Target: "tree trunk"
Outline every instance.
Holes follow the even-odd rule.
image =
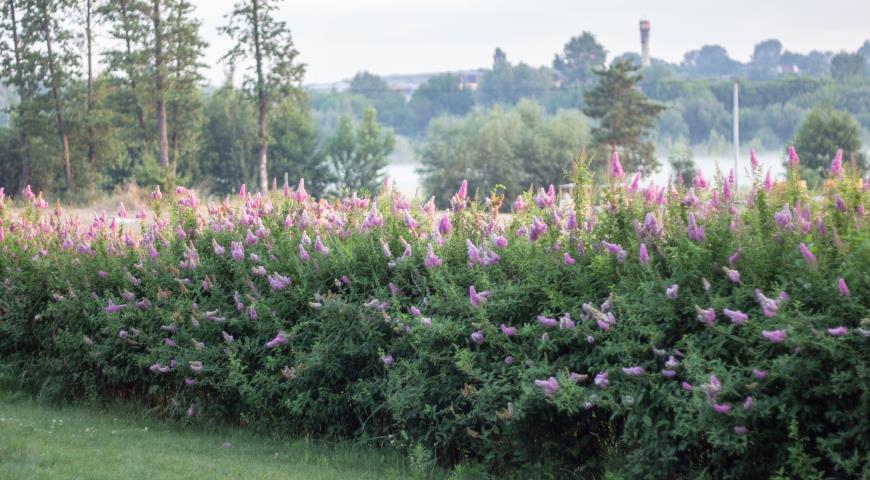
[[[87,149],[88,161],[91,166],[94,166],[96,162],[96,155],[94,143],[93,120],[94,87],[93,74],[93,47],[92,14],[92,6],[93,0],[86,0],[86,38],[87,60],[87,110],[88,114],[87,137]]]
[[[154,28],[155,54],[154,66],[155,70],[155,95],[156,99],[155,110],[157,121],[158,145],[159,161],[161,166],[168,171],[169,163],[169,148],[167,128],[167,120],[165,100],[163,44],[161,19],[160,4],[161,0],[153,0],[153,10],[152,19]]]
[[[267,134],[268,106],[263,69],[263,57],[261,49],[259,7],[259,0],[253,0],[252,5],[252,26],[255,55],[257,79],[258,132],[259,150],[259,187],[261,192],[265,193],[268,191],[267,144]]]
[[[42,22],[43,33],[46,44],[46,49],[48,66],[52,95],[54,99],[58,132],[60,140],[63,158],[66,190],[70,192],[73,188],[69,146],[64,117],[59,81],[55,66],[50,24],[50,19],[47,8],[47,1],[40,2],[43,17]]]
[[[16,17],[15,0],[8,0],[7,3],[9,10],[15,67],[15,80],[20,99],[19,108],[19,115],[23,117],[23,106],[28,103],[30,95],[30,89],[26,87],[23,81],[24,77],[22,61],[21,42],[18,31],[18,22]],[[29,140],[25,128],[20,125],[19,144],[19,158],[21,166],[21,173],[19,180],[18,191],[22,192],[29,183],[30,170],[29,157]]]
[[[178,163],[180,155],[179,151],[180,139],[180,135],[178,129],[179,120],[178,119],[179,114],[177,105],[174,104],[170,106],[170,116],[172,129],[171,138],[171,161],[170,172],[173,179],[176,177]]]
[[[29,141],[26,132],[22,129],[19,138],[19,154],[21,165],[21,173],[19,180],[18,191],[23,192],[26,187],[30,182],[30,175],[31,171],[29,161]]]
[[[259,183],[260,191],[264,193],[268,191],[267,147],[268,149],[267,138],[267,123],[268,119],[266,106],[264,102],[258,102],[258,129],[259,151]]]

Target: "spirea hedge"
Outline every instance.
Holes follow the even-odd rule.
[[[50,399],[121,398],[144,402],[187,422],[230,421],[281,434],[348,437],[424,451],[443,464],[478,462],[495,474],[592,478],[611,473],[626,478],[856,478],[870,475],[870,319],[870,229],[865,213],[869,185],[836,157],[823,192],[805,192],[798,176],[798,157],[793,152],[788,180],[776,184],[752,159],[752,185],[736,199],[733,176],[645,186],[625,176],[614,154],[607,187],[593,190],[584,181],[588,174],[578,166],[574,196],[561,198],[553,189],[527,193],[506,206],[498,195],[472,200],[464,183],[445,212],[386,188],[371,200],[354,195],[329,201],[310,198],[302,186],[202,207],[194,192],[179,187],[173,195],[154,192],[150,211],[70,219],[27,190],[19,216],[3,207],[0,231],[0,373],[4,382]]]

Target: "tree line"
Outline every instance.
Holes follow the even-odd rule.
[[[384,167],[394,136],[380,126],[373,109],[357,122],[343,118],[341,128],[323,149],[309,112],[310,102],[302,86],[305,71],[288,26],[276,17],[277,0],[239,0],[227,14],[220,31],[234,42],[223,58],[229,72],[225,84],[215,89],[205,85],[202,58],[206,46],[189,0],[1,0],[0,11],[0,79],[16,97],[7,110],[9,127],[0,129],[0,184],[10,191],[20,191],[27,184],[76,196],[135,180],[144,183],[170,184],[199,182],[222,194],[246,180],[265,190],[276,176],[312,173],[312,188],[371,188],[378,175],[364,181],[346,171],[355,170],[361,158],[376,172]],[[95,31],[100,27],[108,37],[100,49],[96,48]]]
[[[276,17],[278,0],[239,0],[227,14],[220,31],[234,42],[223,58],[228,73],[222,85],[207,85],[202,75],[205,44],[189,0],[0,0],[0,81],[0,104],[8,106],[0,116],[0,185],[13,192],[26,185],[83,197],[134,181],[141,184],[196,184],[221,195],[246,182],[264,190],[277,180],[303,178],[314,193],[376,188],[399,134],[408,138],[421,162],[426,193],[439,193],[462,175],[481,179],[479,184],[508,190],[556,182],[581,150],[599,164],[618,146],[627,167],[647,173],[662,168],[657,148],[685,164],[693,149],[725,150],[729,145],[732,77],[741,78],[741,137],[757,149],[779,149],[796,137],[797,127],[815,106],[838,112],[840,123],[849,127],[848,145],[870,129],[870,40],[854,52],[790,53],[775,39],[758,43],[749,63],[733,61],[722,46],[711,45],[687,52],[679,64],[653,58],[651,67],[641,67],[639,55],[625,52],[608,62],[608,52],[589,31],[570,38],[545,67],[511,62],[506,51],[496,47],[490,66],[473,72],[433,74],[410,92],[399,91],[384,78],[366,71],[354,75],[346,91],[313,91],[302,88],[305,72],[288,26]],[[108,39],[98,48],[94,32],[100,29]],[[823,112],[814,118],[834,118]]]

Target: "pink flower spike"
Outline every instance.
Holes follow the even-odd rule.
[[[619,157],[618,151],[614,148],[611,161],[611,173],[612,177],[616,178],[620,178],[624,176],[624,171],[621,165]]]
[[[733,324],[737,325],[741,325],[745,323],[748,319],[748,315],[740,310],[736,310],[724,309],[723,314],[730,319]]]
[[[794,146],[790,146],[788,150],[788,157],[789,155],[788,164],[790,169],[794,169],[798,167],[800,163],[800,160]]]
[[[827,330],[828,334],[834,337],[841,337],[847,334],[848,332],[848,328],[844,326],[837,326],[839,327],[829,328]]]
[[[842,296],[848,296],[850,295],[850,291],[844,279],[845,278],[840,277],[837,282],[839,291]]]
[[[767,339],[773,343],[782,343],[786,339],[787,335],[784,330],[774,330],[772,331],[762,331],[762,335]]]
[[[818,262],[815,256],[804,242],[800,242],[799,248],[807,264],[814,265]]]
[[[438,267],[442,265],[443,261],[434,252],[433,246],[430,242],[427,247],[427,254],[426,258],[424,262],[425,267],[430,269]]]
[[[500,327],[501,332],[506,336],[509,337],[516,335],[518,332],[517,327],[507,326],[505,324],[501,324]]]
[[[477,307],[483,305],[491,296],[493,292],[487,291],[478,293],[474,285],[469,286],[469,298],[472,306]]]
[[[554,377],[550,377],[545,380],[534,380],[535,385],[542,389],[546,396],[551,397],[555,395],[559,388],[558,380]]]
[[[392,355],[391,354],[387,354],[381,357],[381,361],[386,367],[390,367],[394,363],[394,359]]]
[[[464,200],[467,198],[468,188],[468,183],[467,179],[464,179],[461,184],[459,189],[456,195],[460,200]]]
[[[644,369],[642,367],[638,366],[634,366],[630,367],[622,368],[622,370],[626,375],[631,376],[641,376],[646,373]]]
[[[763,185],[764,191],[770,193],[773,188],[775,184],[770,169],[768,169]]]
[[[843,172],[843,149],[838,149],[836,153],[834,158],[831,163],[829,177],[838,177],[842,176]]]
[[[648,252],[647,247],[645,243],[641,243],[640,247],[639,248],[639,259],[642,265],[646,266],[649,262],[650,258]]]

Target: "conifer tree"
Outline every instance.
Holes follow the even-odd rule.
[[[285,22],[277,20],[274,16],[279,0],[241,0],[235,4],[231,13],[227,15],[227,24],[219,29],[237,43],[225,54],[224,59],[232,64],[239,64],[245,69],[244,86],[248,93],[255,98],[258,118],[258,144],[259,188],[264,192],[268,190],[269,175],[268,171],[269,115],[273,106],[289,96],[297,96],[300,91],[300,85],[305,72],[305,65],[297,61],[299,53],[294,45],[290,31]]]
[[[639,66],[625,60],[613,62],[609,67],[592,70],[597,78],[597,85],[584,94],[585,101],[584,114],[599,121],[599,125],[592,129],[593,139],[600,159],[608,159],[610,151],[618,148],[626,168],[638,170],[646,174],[658,170],[659,164],[655,156],[655,145],[646,135],[653,129],[656,119],[665,107],[650,100],[637,86],[642,77],[638,72]]]

